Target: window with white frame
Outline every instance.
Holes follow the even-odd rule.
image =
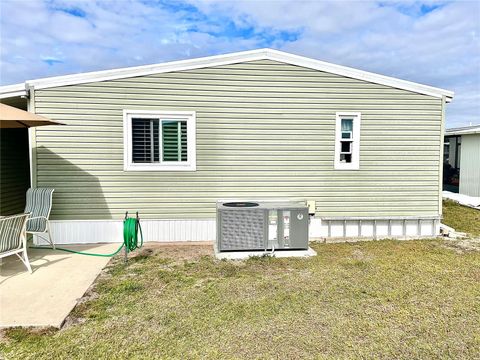
[[[152,170],[163,171],[196,171],[195,112],[163,111],[124,110],[124,170],[129,171],[133,170],[144,171]]]
[[[336,115],[336,129],[335,152],[335,158],[334,165],[335,169],[355,170],[359,168],[360,146],[360,128],[361,114],[357,112],[338,112]]]

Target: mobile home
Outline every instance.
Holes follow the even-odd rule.
[[[121,224],[125,211],[139,211],[147,240],[161,241],[214,240],[216,201],[220,199],[303,199],[315,204],[310,224],[310,238],[347,237],[412,237],[431,236],[438,233],[442,210],[441,197],[445,106],[454,96],[450,91],[341,66],[270,49],[251,51],[137,67],[94,72],[34,80],[0,89],[0,96],[5,103],[27,106],[29,111],[66,124],[29,130],[31,186],[56,188],[51,216],[56,243],[70,243],[118,241],[121,237]]]
[[[480,197],[480,125],[473,125],[469,126],[449,129],[445,130],[444,151],[444,160],[451,168],[455,175],[455,185],[457,185],[457,191],[461,194],[476,197]],[[447,183],[447,189],[451,189],[452,187]]]

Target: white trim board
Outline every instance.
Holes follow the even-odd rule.
[[[162,111],[140,110],[133,110],[123,109],[124,162],[124,171],[196,171],[196,111]],[[160,133],[159,137],[160,147],[160,161],[157,163],[143,163],[139,164],[133,162],[132,135],[132,118],[144,118],[148,119],[152,118],[160,120]],[[171,163],[162,161],[162,153],[163,141],[161,133],[161,121],[166,119],[173,120],[185,120],[187,123],[187,162],[181,162]]]
[[[133,67],[91,72],[31,80],[27,80],[26,84],[31,85],[38,89],[110,80],[170,72],[225,65],[258,60],[268,60],[277,61],[352,78],[414,92],[439,98],[446,96],[448,102],[454,97],[454,92],[443,89],[399,79],[318,60],[267,48],[248,51],[171,62]],[[0,99],[7,91],[6,87],[0,87]],[[9,86],[19,88],[21,84]]]
[[[337,170],[360,170],[360,148],[361,116],[361,112],[336,112],[335,139],[335,147],[334,154],[335,152],[334,169]],[[351,139],[351,155],[352,159],[350,163],[344,163],[340,162],[341,146],[342,141],[346,141]],[[350,139],[344,139],[342,136],[342,131],[341,127],[342,119],[353,119],[353,124],[352,135]]]

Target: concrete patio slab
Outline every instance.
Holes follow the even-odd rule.
[[[32,267],[33,273],[29,274],[21,261],[15,256],[3,258],[0,267],[0,327],[27,326],[49,326],[60,327],[66,317],[96,278],[109,261],[109,257],[88,256],[44,249],[29,249],[28,253]],[[68,246],[69,249],[99,253],[111,253],[121,244],[96,244],[94,245]]]

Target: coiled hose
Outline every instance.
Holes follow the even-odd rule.
[[[87,252],[77,251],[69,249],[57,247],[55,249],[58,250],[72,253],[90,256],[107,257],[112,257],[121,251],[125,245],[127,252],[135,251],[134,250],[143,246],[143,235],[141,227],[140,222],[137,218],[125,218],[123,225],[123,242],[120,246],[115,252],[108,254],[100,254]],[[28,248],[39,249],[52,249],[54,248],[49,247],[39,246],[32,246]],[[138,242],[138,230],[140,233],[140,245]]]

